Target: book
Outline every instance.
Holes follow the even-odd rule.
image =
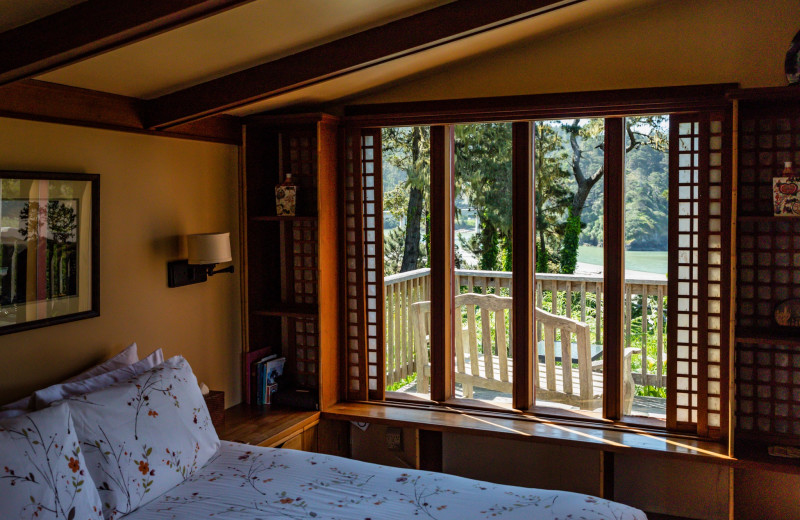
[[[271,349],[268,347],[250,351],[245,353],[245,365],[248,369],[244,373],[245,378],[244,387],[245,389],[244,396],[246,404],[250,404],[254,402],[256,386],[256,378],[257,374],[256,369],[256,363],[261,359],[268,355],[268,354]]]
[[[270,360],[277,358],[277,354],[269,354],[269,348],[264,348],[246,353],[246,359],[249,369],[246,375],[245,387],[247,390],[245,398],[247,404],[264,404],[259,402],[259,397],[261,397],[259,390],[263,384],[263,380],[259,380],[260,367]]]
[[[285,357],[277,357],[271,360],[267,360],[266,365],[266,380],[265,384],[269,385],[276,384],[279,377],[283,375],[283,371],[286,359]]]

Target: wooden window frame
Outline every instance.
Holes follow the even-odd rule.
[[[624,176],[625,168],[624,117],[656,113],[673,114],[718,111],[730,113],[731,107],[725,96],[735,84],[688,86],[579,93],[454,100],[431,103],[404,103],[347,107],[345,120],[351,130],[406,126],[431,126],[431,225],[434,236],[444,238],[431,245],[431,354],[432,358],[431,399],[433,403],[481,408],[480,402],[453,399],[455,390],[453,351],[454,307],[453,244],[453,123],[503,121],[512,121],[513,246],[515,253],[512,268],[515,300],[513,326],[513,353],[518,359],[514,366],[513,408],[518,412],[544,416],[561,416],[560,411],[533,407],[535,390],[532,383],[533,339],[533,292],[535,273],[533,267],[534,222],[532,217],[533,197],[532,154],[535,146],[532,129],[533,121],[583,117],[603,117],[605,121],[605,198],[604,225],[605,238],[617,246],[604,248],[605,288],[604,343],[622,346],[624,333],[623,318],[624,274]],[[622,415],[622,348],[605,348],[609,354],[604,359],[603,418],[586,418],[590,422],[628,427],[633,424],[656,431],[669,431],[667,422],[660,426]],[[723,406],[724,423],[728,421],[728,407]],[[727,357],[732,346],[726,343],[723,348]],[[707,436],[705,428],[692,434]],[[725,432],[718,440],[727,441]],[[733,378],[729,372],[722,377]]]

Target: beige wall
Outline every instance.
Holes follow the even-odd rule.
[[[183,355],[191,364],[199,380],[206,382],[211,388],[225,390],[228,404],[239,402],[239,360],[241,341],[237,241],[238,231],[238,148],[233,146],[0,118],[0,169],[100,173],[101,317],[0,336],[0,402],[11,400],[66,377],[112,355],[135,340],[142,356],[161,346],[166,356]],[[178,238],[184,234],[231,230],[237,274],[212,277],[207,283],[177,288],[166,287],[166,261],[185,257],[185,246]]]
[[[440,69],[414,81],[407,81],[381,92],[350,101],[350,104],[597,90],[712,83],[737,82],[743,87],[777,86],[786,84],[782,63],[789,43],[800,27],[800,3],[795,0],[672,0],[645,7],[628,14],[578,27],[557,35],[522,43]]]

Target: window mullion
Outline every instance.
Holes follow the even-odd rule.
[[[454,294],[455,281],[454,264],[454,232],[453,227],[455,186],[454,181],[454,127],[450,125],[437,125],[430,128],[430,207],[431,227],[430,234],[433,238],[430,245],[431,281],[431,325],[430,334],[431,356],[431,400],[443,402],[455,396],[454,364],[453,355],[455,315]]]
[[[624,223],[625,201],[624,184],[625,153],[624,118],[605,118],[604,155],[604,236],[604,333],[603,337],[604,417],[608,419],[617,420],[622,418],[622,369],[624,322],[624,284],[625,280],[624,251]]]
[[[513,308],[512,331],[513,367],[513,404],[516,409],[527,410],[534,404],[533,363],[533,324],[534,308],[533,289],[535,285],[535,277],[532,254],[534,250],[533,193],[533,173],[532,169],[533,137],[532,122],[517,122],[512,125],[512,222],[513,236],[512,282]]]

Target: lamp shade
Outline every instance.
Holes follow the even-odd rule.
[[[214,264],[232,261],[230,241],[230,232],[218,233],[196,234],[187,236],[188,254],[188,263],[191,264],[201,265]]]

